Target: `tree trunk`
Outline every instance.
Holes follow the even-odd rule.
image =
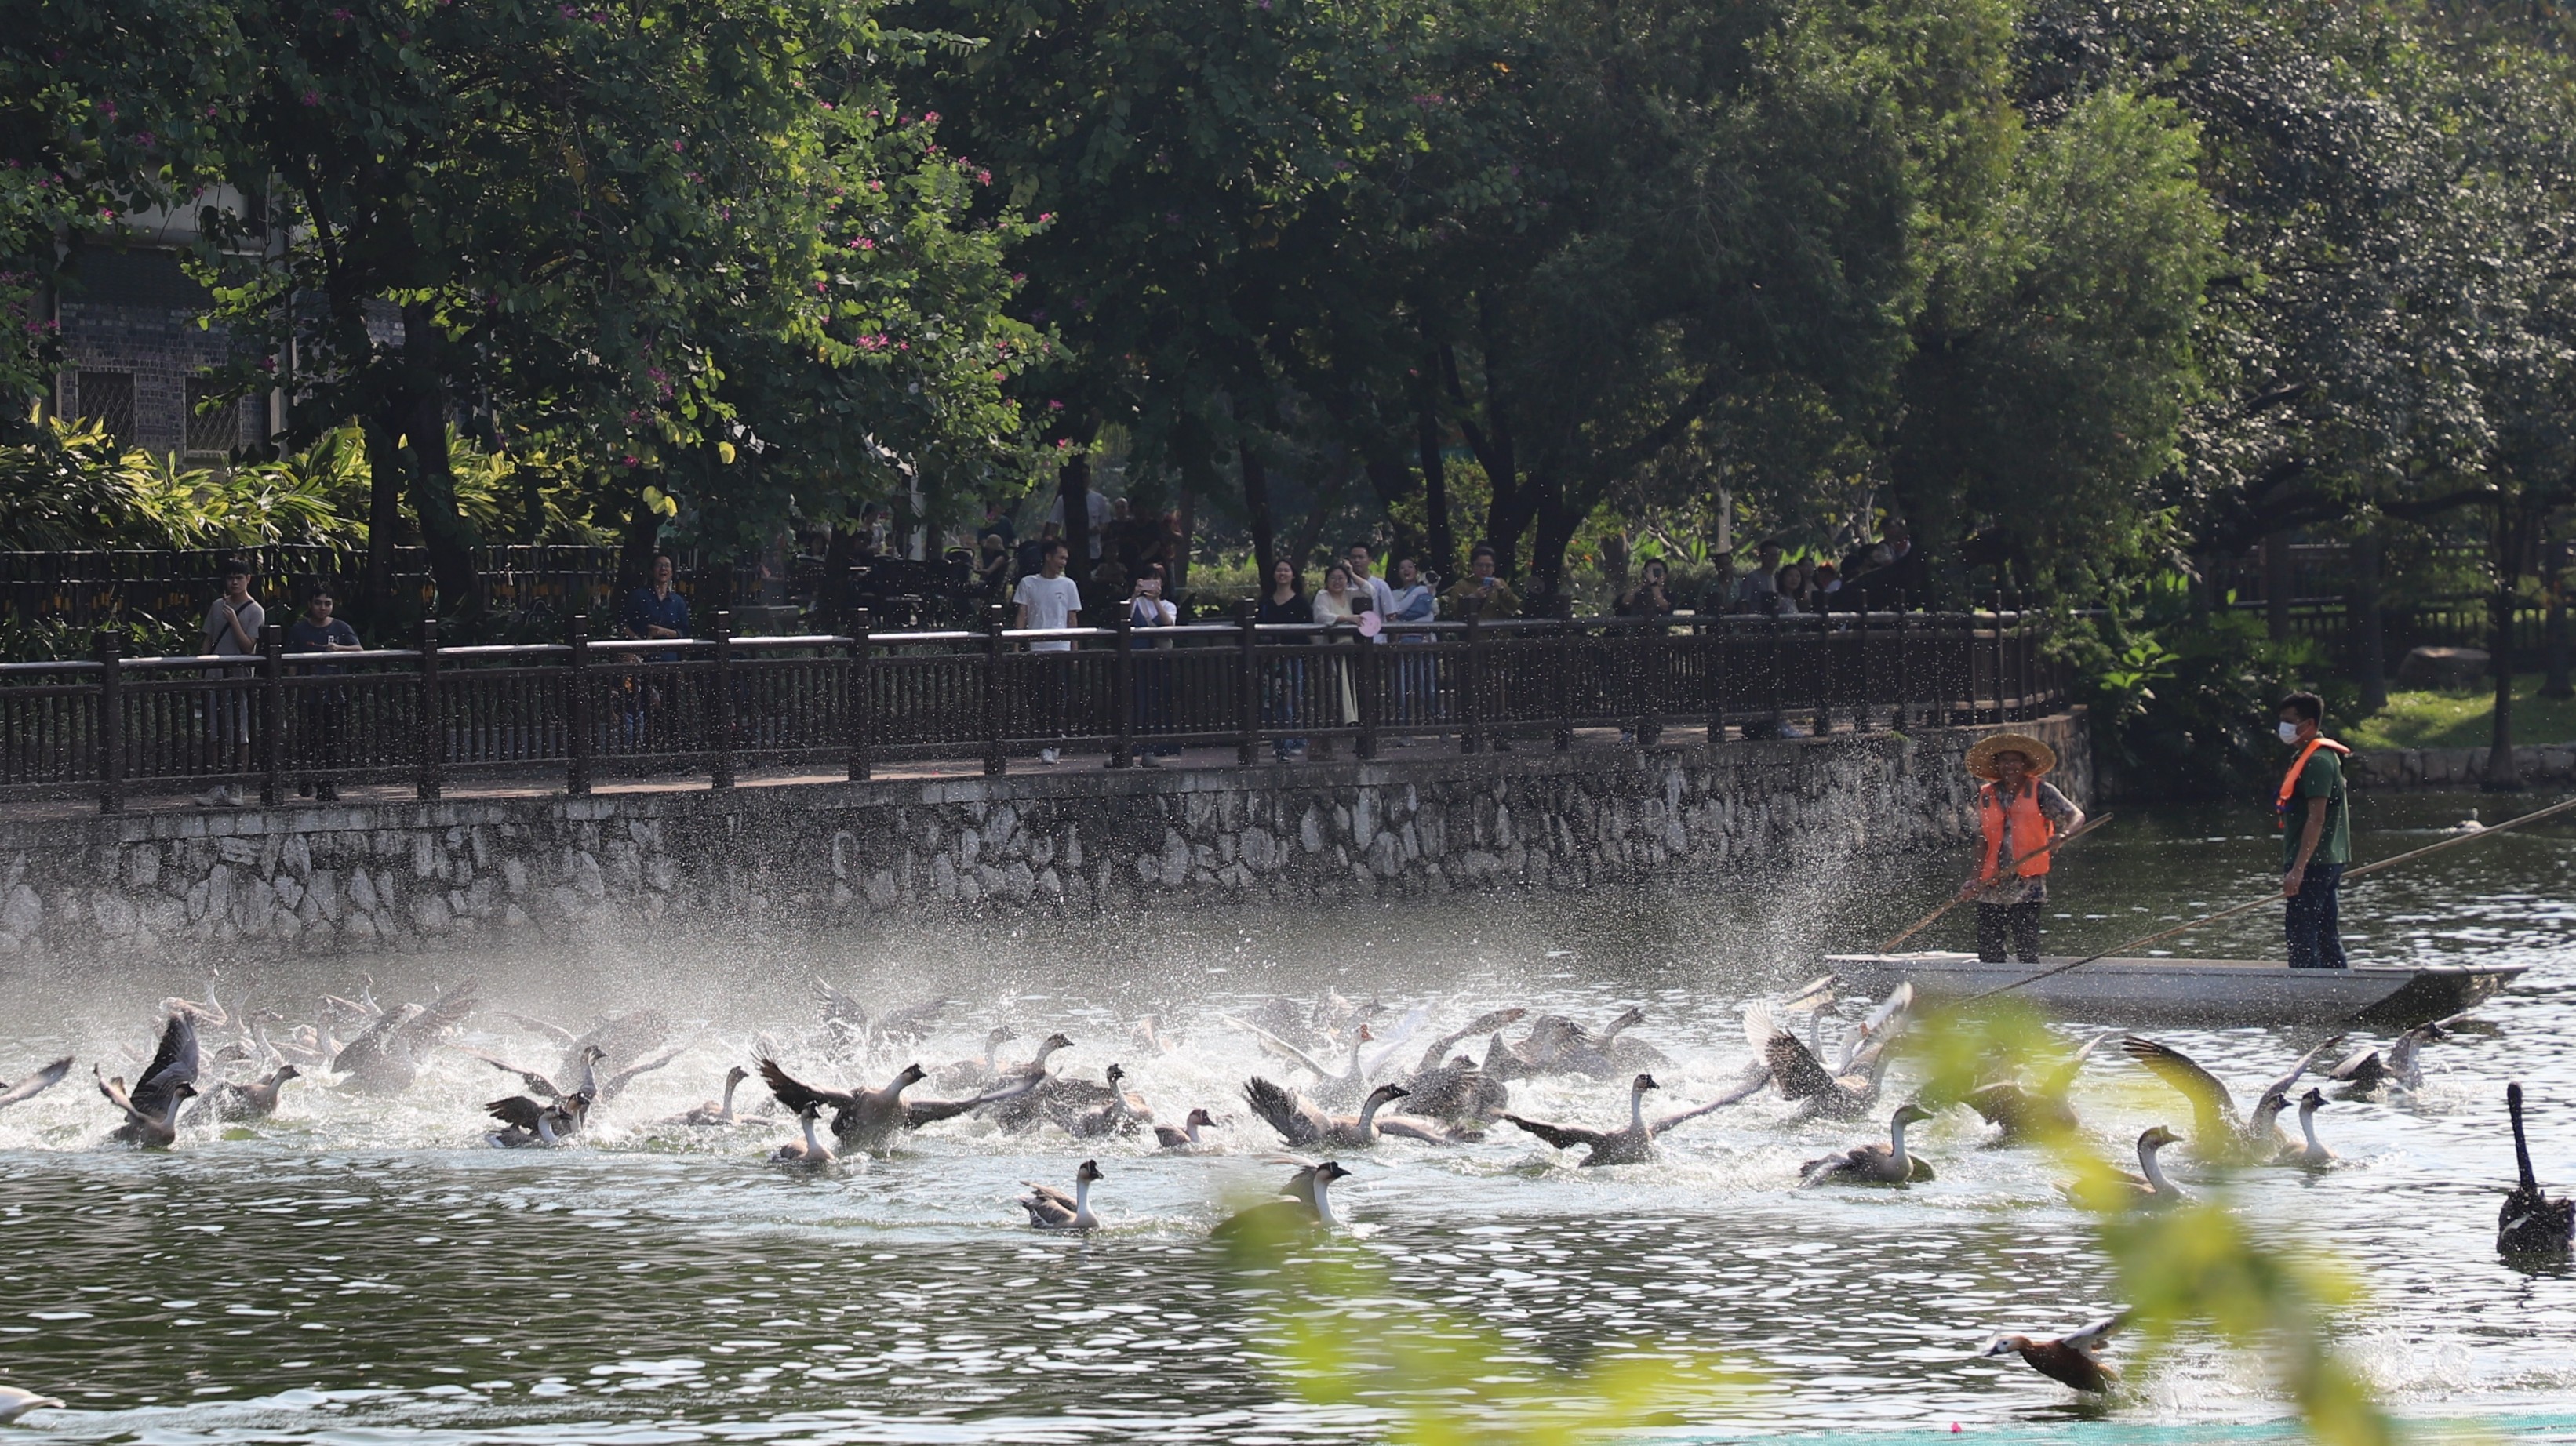
[[[2494,522],[2494,588],[2490,600],[2490,665],[2495,682],[2490,749],[2482,787],[2491,792],[2521,791],[2522,784],[2515,764],[2511,715],[2513,674],[2512,625],[2523,550],[2510,506],[2498,504]]]
[[[2348,614],[2354,672],[2360,688],[2362,713],[2372,715],[2385,709],[2388,702],[2382,605],[2382,540],[2375,529],[2354,537],[2351,546],[2353,575]]]
[[[2292,578],[2288,531],[2278,531],[2266,535],[2261,544],[2261,562],[2268,636],[2275,642],[2285,642],[2291,635],[2291,604]]]
[[[612,615],[622,611],[626,597],[650,581],[654,559],[657,555],[661,516],[644,498],[645,476],[640,473],[634,478],[635,486],[621,547],[618,576],[612,601]]]
[[[1533,601],[1544,599],[1549,603],[1548,611],[1554,612],[1554,603],[1563,599],[1565,559],[1573,535],[1583,519],[1577,511],[1565,503],[1560,487],[1534,483],[1530,490],[1537,493],[1530,588]]]
[[[367,419],[362,424],[370,475],[369,524],[367,555],[358,603],[361,616],[381,638],[398,622],[393,594],[394,554],[401,527],[401,498],[406,480],[406,462],[397,441],[402,424],[399,415],[389,411],[386,415]]]
[[[1427,556],[1418,565],[1422,571],[1445,581],[1458,576],[1458,554],[1451,515],[1436,406],[1427,378],[1417,392],[1417,445],[1424,486]]]
[[[1059,467],[1058,498],[1063,520],[1062,533],[1068,549],[1066,574],[1080,585],[1089,581],[1093,564],[1088,502],[1090,493],[1088,456],[1077,451]]]
[[[1388,515],[1390,535],[1385,558],[1390,569],[1394,558],[1419,555],[1422,544],[1421,532],[1401,519],[1397,509],[1411,498],[1415,485],[1412,470],[1403,463],[1400,450],[1390,455],[1370,457],[1365,464],[1365,470],[1373,489]]]
[[[1256,594],[1267,589],[1277,557],[1271,502],[1266,471],[1255,447],[1249,441],[1238,446],[1243,490],[1256,560]]]
[[[1166,586],[1167,596],[1176,602],[1183,596],[1187,582],[1189,566],[1194,545],[1195,505],[1198,492],[1184,471],[1175,508],[1177,536],[1173,539],[1173,549]]]
[[[404,369],[409,397],[405,428],[413,461],[411,502],[438,592],[438,612],[450,617],[479,615],[484,609],[476,553],[480,540],[458,508],[448,442],[448,399],[440,366],[444,342],[425,302],[404,306]]]
[[[2546,598],[2545,679],[2540,696],[2556,701],[2576,697],[2576,686],[2571,686],[2569,632],[2565,593],[2570,544],[2562,539],[2546,544],[2545,583]]]
[[[818,602],[826,620],[839,627],[852,611],[852,592],[850,572],[856,552],[857,527],[837,522],[832,526],[827,540],[823,566],[823,575]]]

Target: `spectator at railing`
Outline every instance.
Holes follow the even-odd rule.
[[[336,685],[308,683],[300,693],[298,754],[305,770],[299,779],[298,793],[325,802],[338,801],[335,777],[348,701],[345,690]],[[304,611],[284,632],[284,650],[293,654],[360,652],[364,648],[351,625],[335,617],[336,597],[330,585],[318,584],[308,592]],[[299,671],[305,676],[336,676],[346,671],[342,664],[308,664]]]
[[[1044,541],[1038,573],[1020,579],[1014,598],[1017,608],[1016,627],[1025,630],[1054,630],[1078,627],[1082,602],[1078,585],[1065,574],[1070,548],[1060,537]],[[1046,639],[1029,642],[1029,652],[1046,656],[1040,665],[1036,697],[1039,734],[1051,741],[1065,736],[1070,658],[1074,645],[1070,639]],[[1060,760],[1060,749],[1052,741],[1040,751],[1040,761],[1051,766]]]
[[[1844,559],[1841,571],[1846,590],[1854,592],[1853,606],[1863,608],[1901,608],[1908,597],[1922,598],[1928,587],[1928,562],[1912,542],[1908,525],[1900,519],[1890,519],[1883,528],[1881,542],[1855,550]]]
[[[638,639],[674,639],[690,637],[691,619],[687,599],[673,589],[674,565],[669,555],[657,555],[653,560],[649,583],[632,591],[627,600],[622,621],[629,637]],[[655,661],[671,661],[680,656],[675,652],[661,652],[650,655]]]
[[[1844,590],[1844,584],[1834,563],[1826,561],[1817,563],[1809,572],[1809,591],[1818,612],[1828,612],[1848,608],[1850,600],[1841,596]]]
[[[1311,625],[1314,618],[1313,604],[1304,592],[1295,564],[1283,557],[1273,563],[1271,588],[1260,597],[1255,614],[1256,625]],[[1264,674],[1264,727],[1279,729],[1294,727],[1300,715],[1299,700],[1303,692],[1304,666],[1302,657],[1293,653],[1273,659]],[[1281,763],[1303,758],[1307,746],[1303,738],[1283,736],[1273,739],[1274,755]],[[1303,635],[1274,639],[1291,645],[1305,643]]]
[[[1776,541],[1767,540],[1758,545],[1755,568],[1737,580],[1729,599],[1729,612],[1773,612],[1772,598],[1776,591],[1776,576],[1782,564],[1782,549]]]
[[[1486,622],[1517,617],[1521,609],[1521,598],[1508,581],[1499,576],[1496,550],[1491,545],[1479,543],[1471,551],[1469,575],[1455,583],[1444,596],[1452,618],[1463,619],[1473,616]]]
[[[1312,598],[1312,620],[1328,629],[1322,640],[1329,645],[1356,645],[1360,640],[1358,625],[1361,614],[1369,610],[1375,600],[1358,587],[1348,564],[1337,562],[1327,568],[1324,587]],[[1347,660],[1327,655],[1321,660],[1323,685],[1320,705],[1332,713],[1334,721],[1346,726],[1356,724],[1359,717],[1351,669]]]
[[[648,584],[634,590],[626,601],[621,621],[628,636],[637,639],[676,639],[690,636],[691,620],[687,599],[673,587],[674,565],[669,555],[655,555]],[[679,680],[676,674],[629,674],[620,679],[626,747],[637,752],[663,751],[669,729],[661,719],[676,700]],[[645,661],[672,663],[681,657],[675,649],[642,654]]]
[[[1035,539],[1021,543],[1017,549],[1015,578],[1024,578],[1037,574],[1042,570],[1046,549],[1062,539],[1061,525],[1051,521],[1042,525],[1040,535]]]
[[[1002,534],[987,531],[980,540],[980,551],[974,565],[973,575],[978,588],[988,599],[998,602],[1010,588],[1013,560]]]
[[[1157,767],[1161,758],[1176,756],[1182,750],[1166,738],[1172,724],[1172,663],[1168,655],[1168,639],[1150,643],[1138,640],[1132,660],[1136,729],[1151,739],[1138,749],[1137,762],[1144,767]],[[1130,624],[1135,629],[1160,629],[1178,625],[1177,607],[1163,597],[1164,578],[1161,566],[1149,563],[1135,580],[1128,605]]]
[[[1641,569],[1637,583],[1619,595],[1614,604],[1614,614],[1619,617],[1648,619],[1669,616],[1675,609],[1668,590],[1669,567],[1661,558],[1647,560]]]
[[[1800,563],[1783,564],[1775,573],[1768,609],[1774,616],[1796,616],[1814,612],[1806,570]]]
[[[1402,724],[1417,725],[1431,721],[1435,699],[1435,666],[1431,656],[1399,656],[1396,666],[1397,718]],[[1422,580],[1416,561],[1405,557],[1394,564],[1395,581],[1389,592],[1388,624],[1429,623],[1436,617],[1437,597],[1432,587]],[[1387,634],[1397,646],[1425,644],[1433,641],[1434,635],[1424,631],[1393,631]],[[1411,737],[1400,734],[1394,739],[1397,746],[1411,746]]]
[[[231,558],[222,565],[222,594],[211,603],[200,632],[203,652],[228,657],[254,657],[260,652],[259,635],[265,621],[264,607],[249,593],[254,571],[248,562]],[[243,772],[250,771],[250,698],[248,690],[228,688],[209,691],[206,700],[218,771]],[[238,807],[245,799],[235,786],[225,783],[199,797],[199,803],[212,807]],[[210,669],[208,676],[220,681],[247,679],[247,669],[233,664]]]
[[[1393,611],[1391,586],[1385,578],[1373,574],[1373,550],[1367,542],[1355,541],[1346,548],[1345,559],[1354,591],[1363,595],[1362,611],[1377,611],[1383,621]],[[1378,641],[1386,641],[1386,634],[1380,633]]]

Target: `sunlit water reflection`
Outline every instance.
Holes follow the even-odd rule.
[[[690,1023],[697,1044],[619,1101],[586,1147],[540,1154],[484,1149],[478,1107],[506,1081],[453,1051],[397,1102],[293,1084],[279,1119],[144,1156],[99,1143],[111,1120],[84,1078],[0,1116],[0,1379],[70,1399],[18,1434],[77,1441],[1366,1440],[1398,1380],[1331,1410],[1285,1401],[1269,1371],[1278,1351],[1205,1233],[1226,1208],[1285,1177],[1237,1093],[1261,1057],[1227,1019],[1274,991],[1429,1004],[1435,1031],[1500,1002],[1600,1019],[1639,1003],[1675,1104],[1715,1091],[1745,1064],[1741,1005],[1813,974],[1815,956],[1884,935],[1956,879],[1956,857],[1860,865],[1802,859],[1791,871],[1584,896],[1454,900],[1336,913],[1167,913],[1080,927],[957,926],[892,937],[722,939],[371,963],[388,1000],[474,973],[490,1003],[582,1022],[606,1007],[653,1004]],[[1480,1146],[1381,1145],[1344,1189],[1359,1232],[1330,1246],[1380,1263],[1401,1295],[1498,1328],[1515,1349],[1491,1374],[1541,1380],[1605,1345],[1717,1349],[1761,1379],[1708,1412],[1699,1435],[2007,1427],[2094,1442],[2270,1425],[2285,1409],[2255,1366],[2190,1342],[2106,1414],[2018,1366],[1974,1358],[1994,1330],[2071,1327],[2118,1303],[2088,1229],[2034,1153],[1982,1148],[1973,1116],[1945,1116],[1919,1141],[1941,1178],[1904,1192],[1790,1191],[1797,1163],[1876,1128],[1790,1120],[1768,1097],[1678,1132],[1658,1164],[1584,1172],[1506,1126]],[[2392,1402],[2412,1417],[2489,1418],[2527,1434],[2576,1433],[2576,1279],[2506,1270],[2490,1247],[2509,1161],[2499,1098],[2508,1075],[2528,1083],[2543,1174],[2576,1184],[2575,836],[2540,833],[2479,842],[2352,892],[2346,919],[2359,958],[2522,961],[2533,973],[2427,1058],[2428,1088],[2412,1103],[2334,1102],[2319,1124],[2346,1164],[2320,1176],[2267,1172],[2241,1189],[2247,1215],[2338,1254],[2371,1289],[2337,1333]],[[1118,1059],[1166,1121],[1202,1104],[1231,1114],[1228,1154],[1194,1159],[955,1122],[923,1132],[892,1157],[795,1178],[760,1163],[784,1121],[707,1132],[649,1122],[706,1098],[762,1030],[813,1063],[809,970],[894,1002],[945,992],[966,1001],[922,1058],[969,1057],[992,1021],[1079,1040],[1057,1063],[1086,1078]],[[2134,812],[2060,866],[2051,949],[2101,946],[2261,890],[2277,845],[2238,814]],[[56,961],[9,983],[0,1076],[65,1050],[131,1072],[158,998],[202,980],[92,976]],[[1009,1202],[1023,1178],[1061,1181],[1097,1153],[1110,1228],[1086,1240],[1033,1236]],[[2187,1112],[2144,1074],[2113,1058],[2093,1065],[2078,1098],[2106,1141]],[[2247,1029],[2168,1034],[2231,1081],[2275,1074],[2295,1043],[2285,1032]],[[2480,799],[2373,800],[2364,811],[2366,857],[2414,846]],[[356,986],[356,964],[309,960],[229,968],[270,1004]],[[1545,1117],[1610,1121],[1622,1092],[1572,1077],[1514,1086],[1515,1107]],[[2198,955],[2278,953],[2266,912],[2172,947]],[[519,1025],[485,1014],[460,1041],[543,1063],[556,1053]],[[1149,1056],[1129,1028],[1157,1012],[1173,1053]]]

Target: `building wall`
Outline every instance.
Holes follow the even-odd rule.
[[[82,399],[79,376],[82,371],[124,373],[133,377],[134,431],[124,440],[156,455],[188,451],[188,379],[226,364],[231,358],[229,334],[222,328],[197,325],[212,303],[209,294],[184,274],[174,253],[139,248],[122,252],[92,247],[81,256],[77,284],[67,287],[56,309],[68,363],[60,377],[56,407],[66,417],[96,416],[95,399]],[[264,438],[256,405],[238,408],[222,451]]]
[[[1264,901],[1363,902],[1461,890],[1584,889],[1692,869],[1783,866],[1821,850],[1848,857],[1940,846],[1973,833],[1974,786],[1960,765],[1965,748],[1990,728],[1883,737],[1485,755],[1230,769],[1058,773],[1032,776],[115,816],[0,825],[0,955],[192,959],[223,943],[228,960],[278,953],[416,949],[461,936],[509,934],[536,940],[643,931],[671,922],[827,923],[1024,912],[1093,914]],[[2089,748],[2081,716],[2028,725],[2067,759],[2054,779],[2078,798],[2090,797]]]

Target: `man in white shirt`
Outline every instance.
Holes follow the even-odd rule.
[[[1352,542],[1346,550],[1346,560],[1354,586],[1370,595],[1366,610],[1375,610],[1382,621],[1392,614],[1394,607],[1391,588],[1386,579],[1375,575],[1372,570],[1373,553],[1366,542]],[[1386,634],[1382,633],[1374,641],[1381,643],[1390,641]]]
[[[1023,630],[1053,630],[1080,627],[1081,594],[1076,583],[1064,575],[1070,548],[1059,538],[1046,543],[1039,573],[1021,578],[1014,595],[1017,611],[1016,626]],[[1066,688],[1062,665],[1051,664],[1041,669],[1040,717],[1056,736],[1061,736]],[[1032,653],[1068,654],[1074,649],[1071,639],[1036,640],[1027,645]],[[1060,760],[1059,748],[1050,745],[1040,751],[1041,762],[1052,765]]]
[[[265,622],[263,606],[250,594],[253,571],[247,562],[231,559],[224,565],[223,592],[211,605],[201,627],[201,651],[227,657],[250,657],[260,653],[260,634]],[[250,700],[248,691],[223,691],[208,694],[208,713],[215,730],[221,766],[233,771],[250,771]],[[239,807],[245,800],[236,787],[225,783],[199,797],[200,804],[216,807]],[[241,681],[248,673],[219,667],[209,672],[209,677]]]
[[[1434,589],[1422,580],[1414,558],[1399,558],[1393,565],[1395,576],[1384,615],[1390,626],[1402,623],[1429,623],[1436,618],[1437,598]],[[1399,719],[1406,725],[1419,726],[1431,720],[1434,708],[1434,662],[1429,656],[1399,658],[1396,668]],[[1381,640],[1391,638],[1398,644],[1426,644],[1435,640],[1431,632],[1382,632]],[[1400,733],[1393,739],[1398,747],[1412,746],[1411,736]]]

